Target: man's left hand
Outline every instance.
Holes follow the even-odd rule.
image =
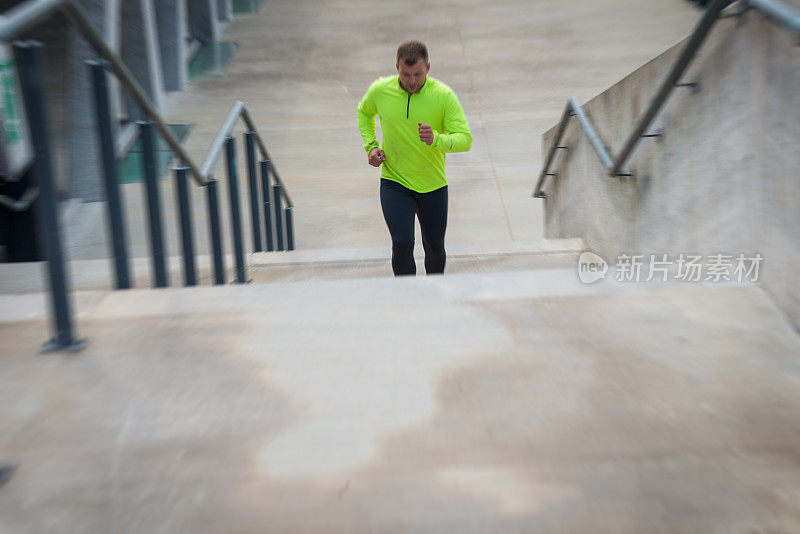
[[[433,131],[431,126],[422,123],[418,123],[419,132],[419,136],[420,140],[428,145],[432,145],[434,140],[434,136]]]

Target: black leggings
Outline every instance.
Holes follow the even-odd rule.
[[[392,239],[392,266],[395,276],[416,274],[416,266],[413,255],[414,245],[414,217],[416,213],[419,220],[425,256],[425,268],[427,274],[444,273],[446,258],[444,243],[447,220],[448,188],[444,186],[429,193],[419,193],[391,180],[381,179],[380,198],[384,217]]]

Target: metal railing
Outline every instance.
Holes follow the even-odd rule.
[[[292,216],[293,204],[271,160],[268,152],[243,102],[237,101],[232,107],[220,128],[211,146],[201,167],[201,173],[210,176],[224,148],[226,156],[226,165],[229,181],[229,188],[236,269],[238,282],[245,282],[245,274],[241,224],[239,210],[235,143],[231,133],[238,120],[242,120],[247,130],[244,135],[247,162],[253,251],[294,250],[293,220]],[[222,262],[221,248],[214,247],[215,280],[220,283],[221,273],[217,266]],[[216,202],[211,196],[216,194],[215,180],[211,179],[208,184],[209,204],[209,213],[213,213]],[[219,234],[218,221],[211,217],[212,235]],[[266,239],[266,248],[262,247],[261,218],[263,209],[264,235]],[[257,168],[256,147],[262,158],[258,161],[261,174],[259,179]],[[270,175],[274,176],[275,182],[270,188]],[[282,200],[286,200],[286,206],[282,208]],[[263,194],[259,194],[259,185]],[[274,212],[274,226],[272,223]],[[275,235],[273,240],[273,227]],[[286,233],[284,241],[284,228]]]
[[[127,243],[117,169],[109,91],[108,71],[115,73],[121,86],[149,119],[139,122],[154,287],[164,287],[168,285],[155,141],[157,132],[182,163],[173,169],[183,257],[184,284],[188,286],[197,285],[192,216],[187,174],[191,172],[195,182],[207,190],[209,233],[213,258],[213,281],[222,285],[225,281],[217,179],[212,174],[223,147],[226,152],[226,166],[237,283],[246,283],[246,275],[239,198],[235,143],[231,133],[238,119],[242,118],[247,130],[244,135],[246,150],[253,243],[253,251],[294,249],[292,213],[293,204],[270,158],[265,145],[243,103],[237,101],[223,124],[201,167],[195,163],[157,112],[138,83],[77,6],[70,0],[29,0],[0,17],[0,41],[11,41],[57,12],[63,12],[103,59],[87,62],[92,82],[106,196],[116,289],[126,289],[132,286],[128,264]],[[28,209],[38,193],[43,249],[47,262],[54,336],[45,348],[55,350],[79,350],[86,342],[74,337],[69,286],[58,223],[56,193],[50,159],[45,91],[43,46],[36,41],[14,42],[14,51],[29,122],[34,158],[32,169],[34,187],[25,192],[19,200],[0,198],[0,204],[15,211]],[[263,213],[265,246],[261,230]],[[271,173],[276,182],[269,186]],[[262,174],[256,173],[257,163]],[[261,158],[257,161],[257,149]]]
[[[604,145],[594,128],[591,121],[575,97],[569,99],[543,166],[532,195],[536,198],[545,198],[544,185],[547,177],[557,177],[556,173],[550,171],[558,149],[569,150],[568,146],[562,145],[561,141],[570,117],[577,116],[583,131],[608,174],[612,177],[633,175],[622,171],[634,150],[642,138],[661,137],[661,132],[646,134],[656,116],[673,90],[678,87],[689,87],[696,89],[700,86],[696,82],[678,83],[682,76],[717,20],[724,17],[720,12],[736,0],[713,0],[692,33],[681,53],[644,113],[624,143],[617,157],[613,158],[608,147]],[[800,11],[793,7],[777,0],[740,0],[745,6],[735,16],[740,16],[749,8],[755,8],[793,32],[800,34]]]
[[[173,152],[189,166],[198,184],[205,185],[206,177],[201,174],[189,155],[151,103],[148,97],[125,65],[113,51],[78,6],[71,0],[29,0],[10,9],[0,19],[0,42],[11,42],[26,32],[58,13],[62,13],[78,30],[83,37],[94,49],[100,57],[108,62],[113,72],[136,105],[140,108],[147,118],[153,121],[157,130]]]

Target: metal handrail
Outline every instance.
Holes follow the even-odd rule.
[[[12,40],[60,10],[76,26],[105,61],[88,61],[94,88],[95,106],[103,165],[117,289],[130,288],[125,232],[115,162],[118,151],[114,148],[107,72],[110,67],[133,99],[151,120],[138,122],[141,133],[143,166],[155,287],[168,286],[156,153],[155,130],[159,132],[183,163],[174,169],[184,264],[184,281],[187,286],[197,285],[191,205],[186,175],[190,170],[197,182],[205,187],[208,203],[209,227],[213,250],[214,284],[223,284],[225,278],[217,188],[219,182],[210,175],[220,150],[216,145],[212,146],[205,172],[201,172],[157,113],[147,97],[125,67],[79,9],[69,0],[29,0],[10,12],[9,16],[0,15],[0,40]],[[32,185],[18,201],[0,194],[0,204],[16,211],[29,208],[35,194],[39,191],[41,233],[48,271],[55,335],[47,345],[48,350],[80,350],[86,342],[75,338],[69,292],[69,284],[58,223],[58,211],[47,124],[43,45],[34,41],[20,41],[13,44],[19,68],[20,81],[29,120],[34,157]],[[228,188],[237,283],[247,283],[239,200],[235,142],[229,133],[240,116],[249,129],[245,134],[254,247],[255,252],[263,251],[260,231],[263,211],[268,251],[272,250],[272,203],[275,205],[275,235],[278,250],[284,250],[284,223],[287,248],[294,251],[292,205],[281,180],[273,170],[276,181],[271,191],[274,201],[270,202],[269,174],[270,166],[269,155],[243,103],[237,101],[218,138],[224,135],[226,144]],[[256,167],[256,140],[263,156],[261,167],[262,203]],[[282,197],[289,205],[280,210]]]
[[[281,193],[286,201],[288,208],[292,208],[293,204],[280,177],[274,164],[271,160],[268,152],[243,102],[241,101],[236,101],[229,112],[219,129],[215,138],[211,145],[201,166],[200,171],[204,176],[209,176],[216,164],[221,154],[227,139],[230,135],[234,126],[239,118],[244,122],[249,132],[253,133],[261,154],[265,160],[270,160],[270,169],[275,179],[281,186]]]
[[[32,0],[9,9],[5,15],[0,15],[0,41],[7,42],[13,40],[58,12],[63,13],[76,27],[101,58],[107,61],[122,86],[148,119],[154,122],[154,126],[164,140],[185,166],[189,168],[197,184],[204,187],[212,177],[213,165],[203,165],[202,169],[197,165],[152,104],[144,91],[121,60],[108,45],[103,37],[94,27],[80,8],[71,0]],[[260,150],[265,159],[270,158],[262,139],[243,104],[238,101],[235,106],[241,104],[239,113],[249,129],[254,133]],[[294,206],[273,163],[271,167],[276,181],[282,185],[282,193],[289,208]],[[215,151],[218,158],[224,142],[218,136],[208,153]],[[229,116],[224,124],[228,125]]]
[[[209,177],[200,173],[197,166],[151,103],[144,91],[124,64],[108,45],[103,37],[93,26],[79,6],[75,5],[72,0],[34,0],[11,8],[5,16],[0,16],[0,41],[10,42],[58,12],[63,13],[69,21],[73,23],[86,40],[102,58],[109,62],[112,70],[119,80],[121,85],[148,118],[154,122],[154,126],[167,144],[178,156],[185,166],[189,167],[196,182],[201,186],[207,184]]]
[[[168,145],[190,169],[198,185],[206,185],[208,177],[201,174],[192,159],[153,106],[144,91],[124,64],[108,45],[102,36],[94,27],[80,8],[71,0],[34,0],[11,8],[0,20],[0,41],[10,42],[58,12],[63,13],[101,57],[109,62],[112,70],[119,80],[121,85],[146,116],[155,123],[155,127]]]
[[[800,35],[800,10],[783,2],[772,0],[745,0],[746,3],[754,7],[777,22],[784,26],[789,30]]]
[[[6,11],[6,14],[0,16],[0,41],[7,42],[13,40],[26,31],[34,27],[54,14],[65,2],[65,0],[34,0],[36,1],[20,4],[15,6]]]
[[[733,0],[715,0],[707,9],[673,67],[650,104],[647,110],[629,136],[609,173],[612,176],[616,176],[627,161],[635,147],[640,142],[642,134],[646,131],[683,74],[708,34],[711,28],[719,17],[719,12],[730,4]]]
[[[256,128],[254,123],[246,107],[243,107],[242,112],[242,118],[247,126],[249,131],[253,132],[260,150],[264,158],[270,161],[270,167],[276,180],[282,187],[281,189],[282,195],[286,200],[288,208],[293,208],[293,204],[282,179],[277,169],[271,159],[264,143]]]
[[[556,175],[549,171],[555,157],[555,151],[560,148],[565,148],[560,143],[570,116],[576,115],[585,134],[589,139],[604,167],[611,177],[632,175],[620,172],[632,153],[673,90],[677,87],[697,85],[693,83],[679,84],[678,82],[714,24],[719,18],[719,13],[736,0],[714,0],[708,8],[693,32],[689,40],[642,117],[628,137],[616,159],[611,159],[606,148],[600,140],[578,101],[573,97],[569,99],[533,193],[535,198],[546,198],[542,188],[547,177]],[[745,4],[755,8],[794,32],[800,34],[800,11],[778,0],[740,0]]]
[[[577,117],[583,130],[601,161],[604,167],[608,170],[612,167],[613,161],[608,151],[607,147],[603,144],[588,117],[576,97],[570,97],[568,105]]]

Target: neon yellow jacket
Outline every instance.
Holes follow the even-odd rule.
[[[445,173],[445,153],[469,151],[472,141],[469,126],[457,97],[449,86],[429,76],[417,92],[410,94],[403,89],[399,81],[399,74],[378,79],[370,86],[357,108],[357,123],[367,152],[379,146],[376,136],[374,116],[379,116],[383,139],[382,148],[387,158],[381,165],[381,177],[395,181],[410,189],[422,193],[429,192],[447,185]],[[419,139],[418,122],[432,126],[435,141],[430,146]]]

